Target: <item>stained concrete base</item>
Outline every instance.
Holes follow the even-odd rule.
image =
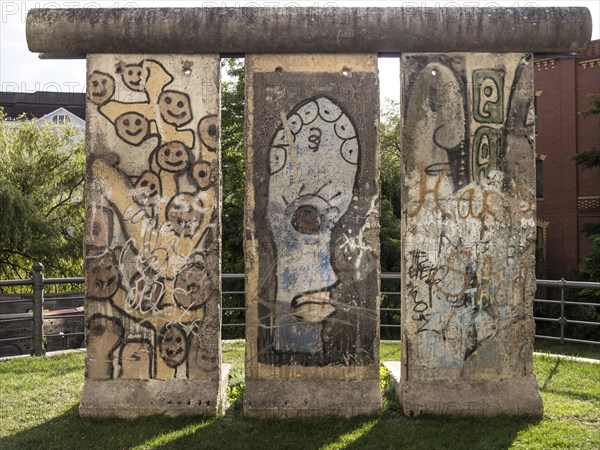
[[[84,384],[79,411],[80,417],[107,418],[112,417],[129,419],[154,414],[163,414],[168,416],[191,415],[213,415],[221,412],[227,407],[226,397],[229,374],[231,368],[231,364],[222,364],[221,369],[221,379],[219,383],[200,380],[120,380],[96,380],[86,379]]]
[[[541,416],[544,412],[537,381],[534,377],[506,380],[454,380],[444,379],[428,381],[424,380],[406,381],[402,384],[400,376],[401,366],[400,361],[387,361],[383,364],[390,373],[392,383],[401,402],[405,415],[414,416],[425,414],[433,414],[463,416],[491,416],[503,414]]]
[[[332,380],[246,380],[243,409],[245,416],[263,418],[286,418],[333,415],[347,417],[359,415],[378,414],[381,409],[381,400],[379,380],[344,381]]]

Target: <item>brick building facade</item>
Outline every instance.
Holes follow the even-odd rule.
[[[585,170],[577,167],[571,158],[576,154],[594,148],[600,148],[600,121],[598,116],[584,117],[579,113],[590,109],[590,94],[600,95],[600,40],[592,41],[588,51],[571,58],[535,58],[536,111],[537,115],[536,145],[538,176],[538,278],[559,279],[566,276],[569,270],[575,268],[590,249],[591,243],[582,231],[584,224],[600,222],[600,178],[597,170]]]

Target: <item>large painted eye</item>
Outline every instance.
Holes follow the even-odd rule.
[[[280,146],[276,146],[271,148],[270,157],[270,174],[273,175],[283,169],[285,165],[287,158],[287,147]]]
[[[292,225],[295,230],[302,234],[306,234],[313,235],[318,233],[321,227],[322,218],[317,209],[311,205],[301,205],[294,211],[291,222]]]

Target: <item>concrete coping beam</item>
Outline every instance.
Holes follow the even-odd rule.
[[[44,53],[45,57],[76,58],[92,53],[213,53],[241,55],[248,53],[334,53],[469,52],[488,52],[499,53],[514,52],[563,53],[584,51],[590,43],[592,30],[592,20],[590,10],[580,7],[449,8],[367,7],[346,8],[342,7],[232,8],[203,7],[199,8],[108,8],[32,9],[27,16],[27,40],[30,51]]]

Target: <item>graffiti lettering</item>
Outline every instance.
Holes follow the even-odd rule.
[[[435,203],[436,207],[445,218],[450,218],[451,216],[449,212],[442,206],[440,196],[440,186],[445,176],[445,172],[439,173],[435,178],[435,183],[433,188],[429,188],[427,184],[427,177],[424,169],[420,171],[419,186],[419,202],[416,208],[412,212],[408,213],[409,218],[416,217],[421,211],[426,201],[427,195],[432,195]]]

